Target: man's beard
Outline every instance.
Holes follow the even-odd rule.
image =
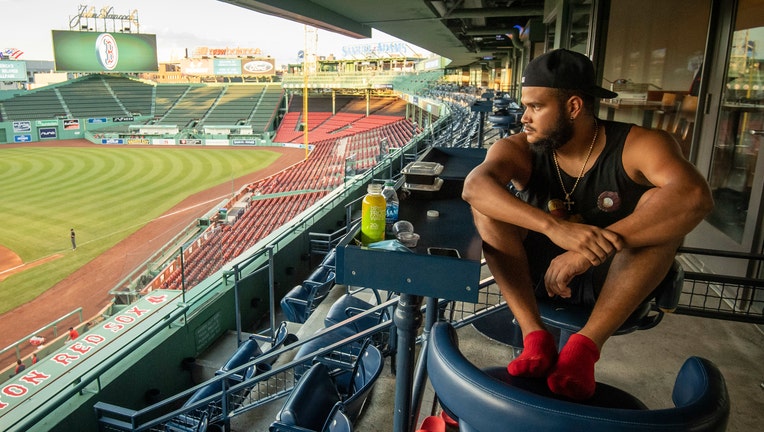
[[[546,137],[543,137],[534,142],[529,143],[530,149],[537,154],[546,154],[559,148],[569,141],[573,136],[573,122],[564,120],[564,113],[560,112],[558,119],[554,122],[555,126],[548,132]]]

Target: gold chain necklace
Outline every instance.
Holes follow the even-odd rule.
[[[573,193],[584,174],[586,166],[587,165],[593,150],[598,134],[599,128],[596,117],[594,120],[595,132],[591,143],[585,160],[579,175],[576,179],[569,193],[566,189],[561,175],[561,171],[558,162],[556,150],[553,151],[553,159],[562,190],[565,195],[564,205],[566,206],[568,211],[570,211],[574,203],[570,198],[571,194]]]

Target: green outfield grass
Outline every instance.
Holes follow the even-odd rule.
[[[0,244],[14,251],[27,263],[57,254],[64,256],[9,277],[0,283],[0,314],[34,298],[141,227],[190,195],[261,169],[273,163],[279,156],[277,152],[249,149],[130,148],[120,147],[31,147],[0,148]],[[72,252],[69,236],[70,227],[76,230],[78,249]]]

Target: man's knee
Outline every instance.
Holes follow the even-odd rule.
[[[472,212],[475,225],[483,241],[492,243],[496,246],[498,241],[505,242],[512,242],[516,240],[522,241],[527,236],[527,230],[523,228],[489,217],[473,209]]]

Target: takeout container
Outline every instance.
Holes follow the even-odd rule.
[[[429,186],[435,186],[439,179],[438,177],[442,172],[444,167],[441,163],[433,162],[418,161],[407,164],[400,172],[405,175],[406,183],[410,189],[412,185]]]

